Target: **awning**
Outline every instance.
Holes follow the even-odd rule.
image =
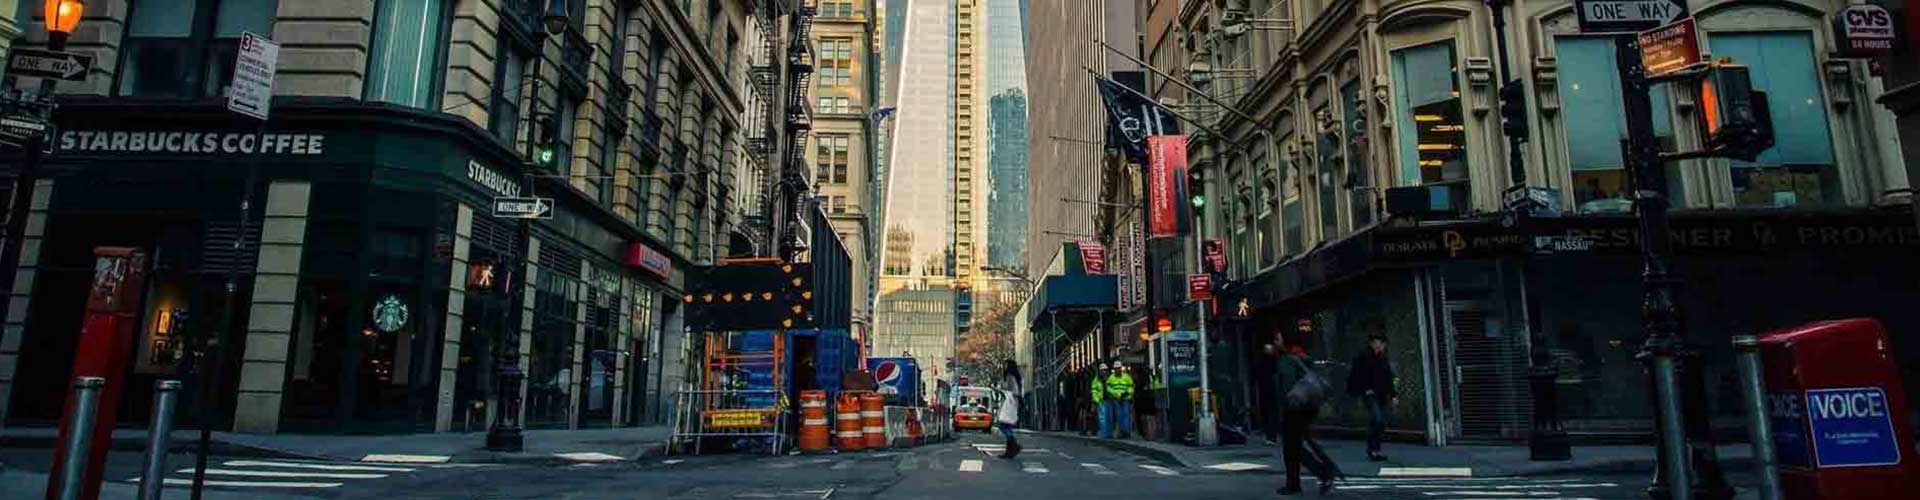
[[[1070,310],[1110,310],[1114,308],[1117,300],[1117,277],[1110,275],[1052,275],[1042,279],[1028,307],[1028,324],[1038,323],[1046,313]]]

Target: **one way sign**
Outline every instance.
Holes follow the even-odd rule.
[[[503,218],[540,219],[552,219],[553,199],[536,197],[495,197],[493,205],[493,216]]]
[[[1579,28],[1582,33],[1636,33],[1657,28],[1680,18],[1690,16],[1690,11],[1685,0],[1576,0]]]
[[[74,82],[84,82],[93,62],[93,57],[75,53],[15,48],[11,52],[7,66],[7,74],[57,79]]]

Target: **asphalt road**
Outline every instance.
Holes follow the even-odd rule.
[[[893,451],[771,457],[739,454],[673,457],[572,464],[384,464],[215,457],[209,498],[486,498],[588,499],[593,498],[695,499],[931,499],[995,500],[1093,498],[1213,499],[1218,498],[1274,498],[1279,476],[1271,471],[1233,471],[1183,467],[1073,440],[1021,435],[1025,453],[1012,460],[997,458],[1001,437],[969,433],[953,442]],[[1634,476],[1511,478],[1443,478],[1423,477],[1351,478],[1330,496],[1317,495],[1308,479],[1309,492],[1292,498],[1342,498],[1448,500],[1472,498],[1523,499],[1639,499],[1645,475]],[[38,498],[44,486],[45,450],[0,450],[0,459],[9,465],[0,476],[0,498]],[[138,453],[114,453],[108,463],[109,488],[101,498],[130,498],[141,459]],[[171,473],[167,498],[187,498],[187,471]],[[192,457],[179,454],[170,458],[171,471],[191,470]]]

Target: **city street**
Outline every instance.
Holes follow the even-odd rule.
[[[997,458],[1002,441],[998,436],[973,433],[950,442],[894,451],[771,457],[738,454],[672,457],[564,465],[500,464],[405,464],[218,457],[210,463],[210,498],[550,498],[746,499],[815,498],[889,499],[1216,498],[1273,498],[1280,477],[1270,469],[1231,463],[1189,467],[1159,461],[1071,439],[1023,434],[1024,453],[1012,460]],[[1473,498],[1643,498],[1644,475],[1560,475],[1537,477],[1420,477],[1418,469],[1402,468],[1413,476],[1353,477],[1328,498],[1411,499],[1438,500]],[[36,498],[46,468],[44,451],[8,449],[0,454],[10,467],[4,476],[5,498]],[[140,456],[136,453],[114,453],[109,461],[108,484],[102,498],[125,498],[132,493]],[[168,475],[168,498],[185,498],[188,471]],[[191,471],[191,455],[171,456],[169,470]],[[1294,498],[1320,498],[1311,479],[1305,481],[1308,492]]]

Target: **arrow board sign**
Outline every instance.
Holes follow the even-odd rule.
[[[539,219],[552,219],[553,198],[526,197],[495,197],[493,205],[493,216],[504,218]]]
[[[1691,16],[1685,0],[1576,0],[1579,28],[1582,33],[1636,33],[1651,30],[1670,23],[1680,18]]]
[[[83,82],[94,61],[93,57],[75,53],[17,48],[11,50],[7,67],[8,74],[55,79],[73,82]]]

